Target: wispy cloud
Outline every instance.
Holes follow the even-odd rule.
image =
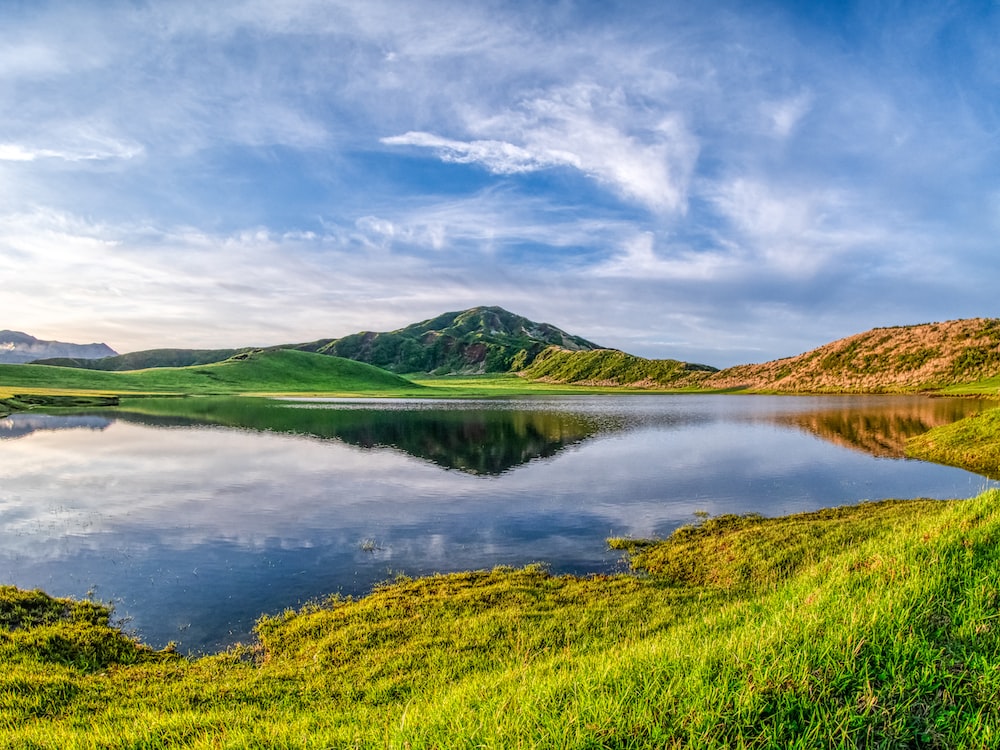
[[[31,147],[15,143],[0,143],[0,161],[28,162],[37,160],[52,159],[68,162],[100,161],[118,159],[132,159],[142,154],[144,150],[140,145],[117,142],[107,139],[96,140],[91,138],[82,140],[91,140],[90,145],[81,143],[78,148],[67,150]]]
[[[531,172],[551,166],[564,165],[579,166],[579,161],[574,155],[564,151],[535,153],[507,142],[482,140],[465,142],[448,139],[422,132],[410,132],[402,135],[382,138],[381,142],[387,145],[400,146],[413,146],[433,149],[443,161],[455,163],[471,163],[480,164],[494,174],[514,174]]]
[[[500,140],[460,141],[420,132],[382,138],[386,145],[408,145],[433,149],[444,162],[476,163],[497,174],[517,174],[558,166],[572,167],[631,200],[657,211],[679,212],[684,210],[689,183],[698,152],[697,142],[676,113],[661,114],[655,123],[629,127],[630,109],[622,93],[587,84],[556,90],[522,102],[516,108],[490,114],[470,113],[465,117],[465,127],[478,134],[504,133],[517,136],[520,145]]]

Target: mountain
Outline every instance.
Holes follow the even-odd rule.
[[[338,339],[323,340],[301,345],[295,348],[361,361],[396,373],[489,373],[518,371],[531,364],[540,353],[552,345],[574,351],[600,349],[598,345],[548,324],[534,322],[498,307],[476,307],[465,311],[451,312],[390,332],[361,332]]]
[[[907,326],[878,328],[830,343],[800,355],[760,364],[743,365],[722,370],[703,378],[698,385],[705,388],[742,389],[788,392],[909,392],[933,390],[948,386],[971,383],[1000,374],[1000,319],[977,318]]]
[[[0,332],[0,364],[23,364],[40,358],[67,357],[81,359],[91,359],[117,355],[115,351],[103,343],[79,344],[40,340],[22,332],[4,330]]]

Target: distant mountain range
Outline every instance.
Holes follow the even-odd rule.
[[[361,332],[340,338],[270,348],[293,349],[355,360],[399,374],[458,374],[517,373],[531,379],[564,384],[722,390],[747,390],[800,393],[843,392],[907,392],[931,390],[1000,376],[1000,320],[980,318],[876,329],[842,339],[794,357],[718,370],[710,366],[669,359],[648,359],[609,349],[545,323],[537,323],[497,307],[480,307],[452,312],[390,332]],[[72,354],[60,354],[61,359],[44,359],[41,363],[100,370],[124,370],[201,365],[247,355],[248,349],[202,350],[160,349],[86,360],[95,352],[110,351],[104,344],[84,346],[38,341],[27,335],[4,331],[0,337],[11,339],[2,362],[29,362],[29,352],[68,351],[57,347],[75,347]]]
[[[44,358],[64,357],[86,359],[95,359],[118,355],[115,351],[104,343],[78,344],[41,340],[22,332],[7,330],[1,330],[0,335],[0,364],[21,364]]]

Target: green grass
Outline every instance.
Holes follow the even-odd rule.
[[[638,385],[657,388],[690,386],[693,373],[709,374],[716,369],[701,365],[694,365],[671,359],[651,360],[608,349],[585,351],[570,351],[551,346],[539,354],[523,372],[526,377],[532,379],[546,379],[552,382],[565,383],[599,383],[611,385]]]
[[[539,381],[513,374],[504,374],[431,376],[420,374],[412,374],[407,377],[416,384],[435,389],[435,394],[450,397],[476,397],[481,398],[526,396],[648,393],[650,389],[615,386],[591,386],[562,383],[552,383]]]
[[[539,567],[472,572],[388,583],[361,600],[335,599],[261,620],[258,644],[220,655],[190,659],[129,644],[87,603],[74,604],[8,588],[0,590],[0,747],[49,748],[559,747],[563,748],[730,747],[992,747],[1000,741],[1000,492],[992,491],[972,500],[875,503],[779,519],[727,516],[684,528],[664,542],[615,541],[633,553],[638,573],[586,578],[551,576]]]
[[[1000,376],[996,376],[969,383],[950,386],[941,389],[942,395],[971,395],[996,397],[1000,396]]]
[[[994,409],[955,422],[932,429],[907,441],[906,452],[908,457],[960,467],[993,478],[1000,479],[1000,409]]]
[[[159,368],[135,371],[109,372],[37,365],[0,365],[0,397],[16,393],[44,393],[56,391],[86,393],[125,394],[184,394],[301,393],[351,395],[406,395],[421,391],[421,387],[400,377],[363,363],[310,353],[286,350],[242,354],[224,362],[179,368]]]

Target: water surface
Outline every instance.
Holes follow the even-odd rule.
[[[19,414],[0,420],[0,582],[111,601],[133,630],[153,646],[176,640],[184,650],[210,651],[247,638],[256,618],[333,592],[360,594],[399,573],[411,575],[542,561],[558,572],[605,572],[621,564],[604,543],[608,535],[661,536],[694,519],[694,512],[781,514],[888,497],[966,497],[996,483],[961,470],[901,458],[905,438],[994,404],[971,400],[906,397],[763,397],[642,395],[470,401],[382,400],[274,401],[255,399],[162,399],[137,401],[121,409],[59,415]]]

